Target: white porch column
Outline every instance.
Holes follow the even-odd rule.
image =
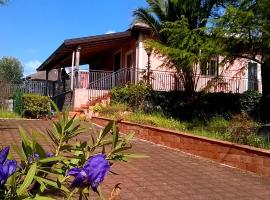
[[[72,58],[71,73],[71,91],[75,90],[74,89],[74,68],[75,56],[75,52],[74,50],[72,54]]]
[[[138,69],[142,69],[143,68],[142,64],[143,66],[143,49],[144,51],[143,46],[143,41],[142,34],[140,34],[138,38],[137,53],[137,67]]]
[[[75,81],[76,87],[79,87],[80,81],[79,83],[80,79],[79,69],[80,63],[80,52],[81,48],[79,45],[76,50],[75,67],[76,65],[76,74]]]
[[[136,52],[136,79],[135,81],[136,83],[139,82],[140,78],[140,71],[143,67],[143,40],[142,34],[140,34],[137,41]]]

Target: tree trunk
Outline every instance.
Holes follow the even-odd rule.
[[[263,97],[267,97],[270,98],[270,57],[266,58],[261,66],[261,70],[262,86],[262,91]]]
[[[192,70],[185,70],[184,73],[184,85],[185,93],[187,97],[192,97],[194,95],[195,91],[195,86],[194,79],[193,75]]]
[[[264,61],[261,66],[261,70],[262,86],[262,96],[260,109],[261,111],[261,120],[266,121],[270,121],[270,57],[267,57]]]

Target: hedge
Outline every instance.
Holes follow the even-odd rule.
[[[24,94],[22,97],[23,111],[23,115],[26,117],[35,118],[39,118],[44,117],[49,114],[50,110],[50,98],[46,96],[42,96],[38,94]]]
[[[221,116],[227,119],[231,118],[234,115],[243,112],[248,113],[252,118],[257,118],[259,114],[259,106],[261,95],[257,92],[248,91],[242,94],[224,93],[206,93],[198,92],[192,97],[187,97],[184,92],[178,91],[168,91],[170,92],[147,90],[142,85],[134,86],[136,85],[119,87],[113,89],[111,97],[113,101],[120,103],[127,103],[131,108],[142,109],[146,112],[161,112],[166,116],[184,120],[191,120],[196,119],[208,120],[213,117]],[[138,99],[143,105],[139,107]],[[133,94],[140,90],[137,96]]]

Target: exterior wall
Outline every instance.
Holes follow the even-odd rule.
[[[262,91],[261,82],[261,68],[260,64],[257,64],[257,76],[258,80],[256,82],[248,80],[248,62],[253,62],[246,59],[238,59],[231,63],[225,64],[225,66],[218,68],[218,73],[221,77],[218,79],[212,79],[216,76],[204,75],[200,75],[200,66],[198,69],[197,74],[195,79],[197,83],[196,91],[205,90],[211,92],[220,92],[220,91],[241,93],[248,90],[250,84],[256,84],[256,87],[260,93]],[[155,75],[152,82],[154,83],[154,89],[163,88],[173,88],[169,86],[175,85],[179,89],[183,89],[183,85],[177,83],[180,79],[175,78],[173,73],[176,72],[174,69],[169,69],[163,66],[164,60],[157,55],[152,54],[150,58],[151,66],[151,70],[165,71],[170,72],[165,74],[161,72],[154,73]],[[144,70],[147,68],[148,57],[142,41],[150,37],[142,35],[138,42],[141,43],[139,47],[140,55],[139,53],[140,58],[137,59],[140,61],[137,68]],[[222,62],[222,57],[220,57],[218,62]]]
[[[74,89],[74,103],[73,107],[76,108],[80,107],[83,103],[84,104],[88,102],[88,90],[86,89],[81,89],[78,88]]]
[[[126,57],[127,53],[132,53],[133,57],[133,67],[137,66],[136,65],[136,41],[134,40],[132,41],[131,41],[127,43],[121,47],[122,57],[122,63],[121,68],[125,68],[126,66]]]
[[[73,108],[79,108],[83,105],[87,104],[89,100],[89,95],[90,93],[91,97],[93,100],[100,97],[107,95],[109,91],[104,89],[105,90],[85,89],[78,88],[74,89],[74,101]]]
[[[241,93],[248,90],[250,87],[251,82],[248,77],[248,60],[244,59],[239,59],[231,63],[229,63],[222,67],[220,66],[218,70],[219,77],[208,75],[201,75],[199,66],[195,79],[196,81],[196,90],[199,91],[203,90],[210,92],[228,92]],[[120,68],[126,68],[126,54],[132,52],[133,58],[133,66],[141,72],[147,70],[148,60],[148,56],[143,43],[145,39],[149,38],[149,36],[141,34],[137,41],[134,39],[116,48],[111,49],[97,55],[89,61],[90,67],[91,70],[110,71],[114,71],[114,54],[121,51],[121,64]],[[175,69],[169,69],[164,66],[164,59],[160,56],[152,53],[150,57],[151,69],[153,72],[151,75],[151,80],[153,89],[166,91],[175,89],[180,90],[184,90],[183,84],[177,75]],[[122,77],[129,77],[127,81],[132,80],[138,81],[143,79],[143,73],[139,73],[132,75],[134,71],[126,72],[126,71],[122,74],[118,74]],[[86,72],[81,72],[80,77],[80,87],[86,89],[92,80]],[[261,91],[261,83],[260,79],[261,75],[260,65],[257,65],[257,72],[258,82],[254,83],[259,91]],[[221,62],[223,58],[219,57],[219,62]]]

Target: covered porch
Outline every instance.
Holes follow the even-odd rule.
[[[140,33],[134,29],[130,29],[124,32],[87,37],[65,40],[61,46],[36,70],[41,71],[46,71],[46,80],[48,83],[48,75],[51,70],[56,69],[58,70],[58,77],[55,90],[54,97],[58,102],[60,98],[63,104],[64,103],[65,95],[69,93],[72,94],[72,102],[71,103],[72,107],[77,107],[81,103],[86,103],[89,98],[90,90],[94,90],[93,86],[96,81],[103,79],[110,78],[112,81],[105,81],[103,88],[97,88],[100,90],[108,90],[117,81],[122,80],[135,82],[135,78],[134,75],[137,67],[138,69],[138,44],[137,40]],[[120,79],[116,76],[121,76],[121,79]],[[92,84],[90,89],[90,83]]]

